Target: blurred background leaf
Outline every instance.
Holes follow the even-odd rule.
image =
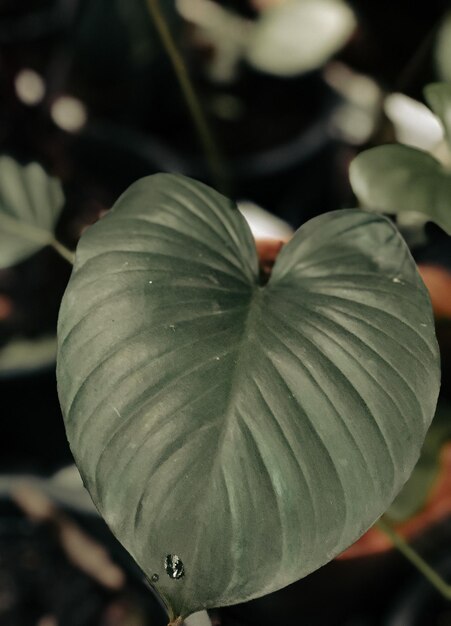
[[[321,66],[346,43],[356,26],[356,19],[350,7],[341,0],[287,0],[264,10],[251,34],[245,56],[248,61],[259,70],[281,76],[293,76],[316,69]]]
[[[434,83],[426,86],[424,91],[426,100],[430,108],[442,123],[449,146],[451,147],[451,84],[443,83]]]
[[[451,11],[446,14],[446,15],[442,23],[438,34],[435,53],[436,57],[436,63],[440,78],[451,83]]]
[[[378,212],[396,215],[405,212],[415,212],[423,214],[443,228],[447,233],[451,235],[451,176],[436,159],[426,153],[404,145],[387,145],[373,148],[358,155],[350,166],[350,178],[353,189],[362,207]]]
[[[35,163],[23,166],[9,156],[1,156],[0,161],[0,267],[4,268],[16,264],[39,250],[43,247],[54,242],[54,230],[64,204],[64,196],[61,184],[58,180],[49,176],[39,164]]]

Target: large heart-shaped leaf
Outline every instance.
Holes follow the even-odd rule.
[[[231,202],[204,185],[179,176],[157,175],[136,182],[119,200],[109,214],[86,232],[79,244],[74,272],[63,300],[59,320],[58,387],[69,439],[82,476],[101,514],[168,603],[172,616],[185,616],[201,608],[236,603],[276,590],[315,570],[355,541],[385,510],[410,475],[435,408],[439,384],[438,354],[429,298],[405,243],[387,218],[356,210],[338,211],[316,218],[301,228],[281,252],[267,286],[260,284],[255,246],[243,217]]]
[[[350,179],[352,187],[362,206],[375,211],[396,214],[416,212],[423,214],[443,228],[447,233],[451,235],[451,172],[432,156],[418,149],[402,145],[383,145],[363,152],[354,159],[350,168]],[[444,127],[449,142],[451,138],[451,86],[439,83],[426,86],[425,96],[431,109],[438,116]]]
[[[322,65],[347,42],[356,25],[355,17],[349,6],[342,0],[287,0],[263,12],[250,36],[245,56],[251,65],[260,70],[282,76],[291,76],[316,69]]]
[[[54,229],[64,203],[64,196],[60,182],[56,179],[49,177],[40,165],[34,162],[24,167],[10,157],[2,156],[0,160],[0,267],[4,268],[15,264],[33,254],[46,245],[54,243]]]

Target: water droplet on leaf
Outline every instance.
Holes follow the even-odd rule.
[[[166,556],[164,564],[165,570],[170,577],[174,579],[179,579],[183,577],[185,572],[183,563],[177,555],[172,555],[170,554]]]

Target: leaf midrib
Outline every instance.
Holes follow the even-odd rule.
[[[256,317],[261,311],[261,302],[263,298],[265,287],[255,284],[250,299],[245,320],[244,321],[237,351],[238,356],[230,379],[230,385],[228,397],[228,402],[223,412],[223,420],[224,426],[221,430],[220,436],[217,447],[218,454],[216,454],[214,464],[212,469],[216,469],[220,457],[224,446],[224,442],[234,419],[235,400],[242,380],[242,373],[245,368],[245,364],[249,359],[249,348],[253,340],[252,328]]]
[[[250,297],[247,309],[247,313],[243,324],[237,350],[237,359],[230,378],[230,383],[227,406],[225,408],[222,415],[222,422],[223,426],[220,430],[219,437],[211,469],[210,476],[222,467],[222,452],[224,448],[230,448],[230,441],[227,442],[227,436],[234,419],[235,400],[240,383],[241,375],[246,362],[249,358],[249,350],[247,350],[252,342],[253,337],[252,328],[255,322],[255,318],[261,313],[261,303],[265,294],[265,286],[258,285],[256,281],[251,287]],[[202,542],[198,540],[195,543],[196,547],[191,559],[191,564],[196,561],[198,551]],[[179,608],[181,616],[185,614],[185,608],[187,597],[184,597]],[[199,509],[202,505],[204,499],[199,499],[196,509]],[[209,480],[210,486],[213,481]],[[197,533],[201,530],[199,526]]]

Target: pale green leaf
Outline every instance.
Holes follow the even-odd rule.
[[[250,64],[262,71],[282,76],[292,76],[316,69],[321,66],[347,42],[356,25],[355,17],[349,6],[341,0],[287,0],[263,12],[250,36],[245,56]]]
[[[56,336],[54,335],[46,335],[31,339],[18,338],[10,340],[0,351],[0,380],[3,376],[10,377],[14,375],[30,373],[34,370],[40,370],[54,366],[56,357],[57,347]]]
[[[413,469],[435,408],[439,384],[438,352],[429,298],[405,243],[388,219],[358,210],[339,211],[317,217],[301,228],[281,251],[268,285],[260,285],[255,245],[244,219],[232,202],[200,183],[179,176],[157,175],[136,182],[119,200],[110,213],[85,233],[79,243],[74,271],[62,303],[59,321],[58,387],[69,440],[82,477],[101,514],[169,604],[171,616],[186,615],[203,608],[237,603],[274,591],[314,571],[354,542],[388,507]],[[179,579],[168,576],[183,571]]]
[[[23,166],[8,156],[1,156],[0,161],[0,267],[4,268],[16,264],[54,241],[54,229],[64,203],[64,197],[61,185],[59,181],[47,175],[41,166],[36,163]]]
[[[396,214],[408,211],[422,213],[443,228],[447,233],[451,235],[451,174],[434,158],[425,152],[403,145],[383,145],[363,152],[354,159],[350,168],[350,179],[352,187],[362,206],[373,211]]]
[[[417,514],[425,505],[432,489],[439,475],[440,469],[440,452],[444,444],[451,440],[451,406],[442,400],[437,407],[437,411],[422,448],[419,460],[410,478],[388,510],[386,516],[397,522],[405,521]]]
[[[441,78],[446,81],[451,82],[451,11],[448,11],[444,18],[438,33],[435,54],[438,72]]]
[[[451,141],[451,85],[446,83],[434,83],[426,86],[424,92],[427,103],[435,115],[439,118],[443,125],[448,142],[449,144]]]

